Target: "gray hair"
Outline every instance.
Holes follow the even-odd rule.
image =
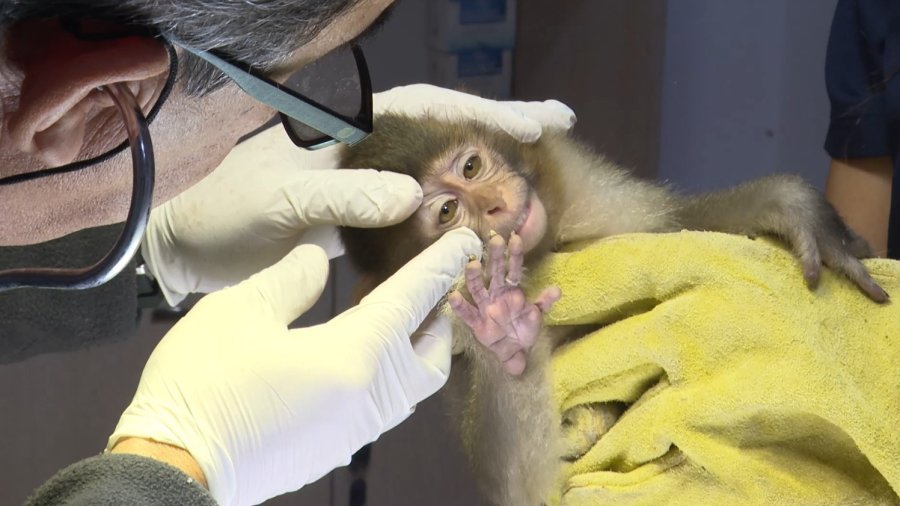
[[[0,0],[0,33],[13,23],[26,19],[48,17],[109,19],[161,33],[168,33],[187,44],[199,49],[213,50],[221,56],[266,71],[277,65],[294,50],[313,39],[327,26],[361,0]],[[222,73],[206,62],[187,53],[182,53],[179,79],[189,94],[202,95],[222,85],[227,80]]]

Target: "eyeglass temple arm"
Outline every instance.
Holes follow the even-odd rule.
[[[354,125],[317,108],[307,103],[301,98],[292,95],[277,87],[209,52],[188,46],[176,39],[169,37],[171,43],[212,64],[224,73],[249,95],[261,102],[307,125],[312,128],[341,142],[352,145],[363,139],[369,134]]]
[[[122,83],[116,83],[100,88],[110,95],[123,117],[128,134],[133,164],[133,179],[131,204],[124,227],[116,243],[103,259],[92,266],[80,269],[42,268],[16,269],[0,271],[0,292],[21,288],[38,288],[72,290],[81,290],[99,286],[109,281],[124,269],[138,250],[148,221],[152,200],[155,172],[154,158],[148,126],[140,108],[127,86]]]

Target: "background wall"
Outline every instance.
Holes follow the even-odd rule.
[[[516,97],[525,100],[559,99],[574,109],[578,116],[576,134],[617,162],[635,170],[639,174],[649,177],[655,176],[659,154],[658,136],[662,89],[666,4],[665,0],[569,0],[563,4],[538,0],[519,0],[519,17],[513,88]]]
[[[649,177],[656,174],[688,189],[714,188],[777,170],[798,171],[821,183],[826,165],[821,147],[828,111],[822,81],[825,41],[835,0],[641,0],[572,0],[565,3],[521,0],[514,90],[523,99],[559,98],[574,107],[579,117],[578,134],[616,159]],[[169,326],[143,319],[138,338],[119,344],[67,354],[47,355],[0,369],[0,504],[20,504],[31,490],[63,466],[99,452],[133,391],[147,356]],[[442,415],[439,397],[423,403],[411,419],[376,442],[369,473],[369,506],[481,504]],[[378,37],[365,44],[376,90],[425,80],[425,2],[404,1]],[[347,505],[348,471],[341,469],[299,492],[276,499],[270,504]],[[353,274],[338,262],[332,284],[317,307],[305,318],[307,323],[323,321],[346,305]]]
[[[836,0],[679,0],[667,2],[660,142],[659,178],[671,181],[681,188],[695,190],[718,188],[773,172],[793,172],[801,174],[819,186],[823,186],[828,160],[822,148],[828,121],[829,108],[824,85],[824,63],[825,47]]]

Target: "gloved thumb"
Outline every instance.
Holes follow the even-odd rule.
[[[329,267],[327,253],[321,248],[314,245],[301,245],[294,249],[280,261],[252,276],[232,289],[243,293],[248,299],[257,301],[262,309],[271,311],[275,320],[286,325],[292,322],[314,305],[323,291],[328,278]]]

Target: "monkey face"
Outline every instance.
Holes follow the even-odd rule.
[[[547,214],[543,204],[527,179],[518,171],[509,165],[501,155],[480,143],[462,146],[449,152],[435,161],[420,182],[423,189],[423,202],[416,216],[422,230],[429,236],[437,237],[449,230],[465,226],[470,228],[486,241],[492,231],[507,237],[513,232],[521,236],[526,252],[539,245],[547,230]]]
[[[346,168],[370,168],[410,175],[423,187],[423,202],[415,214],[401,223],[379,229],[362,229],[342,227],[340,233],[348,256],[359,271],[375,284],[382,281],[449,230],[465,226],[471,228],[486,242],[492,230],[508,238],[514,231],[522,237],[525,250],[533,255],[549,250],[554,241],[553,220],[547,218],[554,215],[552,196],[559,195],[538,168],[549,163],[538,144],[523,144],[506,134],[492,131],[475,122],[448,121],[437,118],[415,118],[392,114],[384,114],[375,118],[375,131],[362,143],[341,149],[342,166]],[[543,202],[538,193],[548,196]]]

